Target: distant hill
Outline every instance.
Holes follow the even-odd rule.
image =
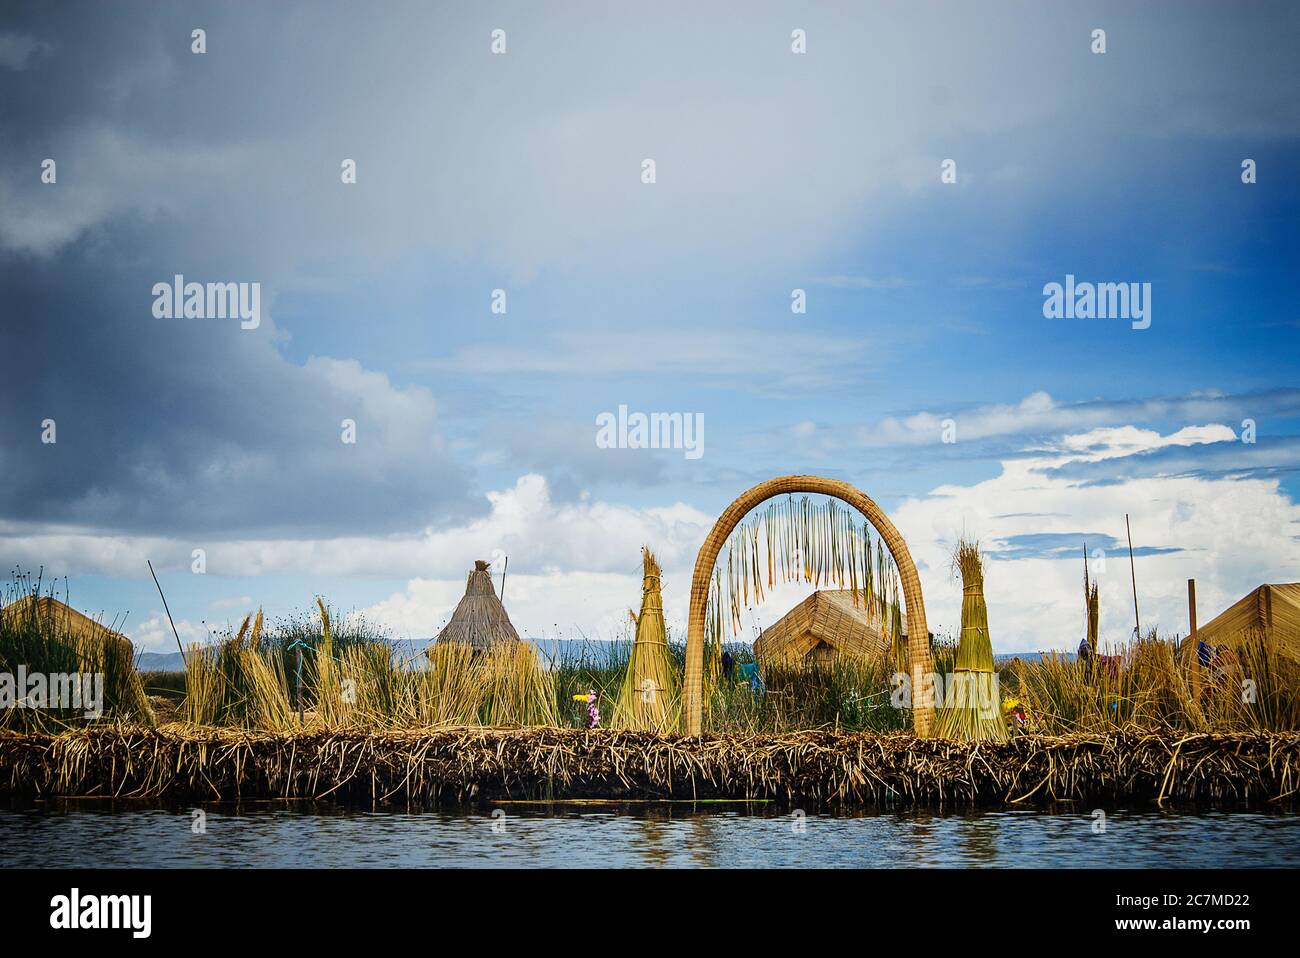
[[[181,653],[177,651],[164,653],[150,652],[142,652],[137,657],[137,667],[140,672],[184,671],[184,665]],[[393,641],[394,653],[402,662],[422,654],[430,639],[411,639]]]
[[[530,639],[541,655],[549,661],[564,660],[568,661],[585,660],[597,665],[613,661],[623,661],[628,643],[622,640],[607,641],[551,639]],[[137,664],[139,670],[145,672],[184,671],[184,665],[180,652],[159,653],[155,652],[139,653]],[[393,642],[394,655],[401,662],[411,661],[422,655],[431,638],[397,640]],[[1017,656],[1023,661],[1039,661],[1045,653],[1037,652],[1017,652],[995,654],[997,663],[1006,663]],[[1060,653],[1067,659],[1074,659],[1074,653]],[[735,643],[742,646],[748,643]]]

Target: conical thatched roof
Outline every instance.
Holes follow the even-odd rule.
[[[475,561],[475,569],[469,573],[466,590],[451,619],[437,637],[436,643],[464,643],[479,651],[485,651],[498,643],[521,641],[494,589],[487,561]]]

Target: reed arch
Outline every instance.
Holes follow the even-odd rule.
[[[924,676],[932,671],[928,631],[919,576],[904,539],[888,517],[872,499],[854,486],[839,480],[804,475],[777,477],[752,487],[733,501],[717,520],[698,553],[691,586],[683,702],[686,735],[698,736],[702,733],[703,710],[703,659],[706,605],[714,568],[724,543],[746,515],[762,502],[783,494],[802,493],[832,496],[861,512],[876,529],[891,554],[900,576],[908,625],[908,665],[915,697],[913,712],[915,732],[920,737],[930,736],[934,720],[934,705],[919,698]]]

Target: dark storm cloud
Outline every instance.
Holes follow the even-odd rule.
[[[51,258],[0,258],[0,299],[6,319],[0,361],[6,412],[0,423],[0,482],[7,491],[0,509],[6,519],[72,523],[128,531],[312,534],[381,532],[473,513],[483,508],[464,474],[442,449],[432,396],[422,388],[399,389],[354,363],[314,359],[302,367],[285,361],[274,347],[269,319],[257,330],[241,330],[238,320],[159,320],[152,315],[151,285],[169,277],[173,257],[148,245],[138,231],[109,229],[96,242],[82,241]],[[119,244],[139,250],[139,262],[125,267],[105,261]],[[342,443],[340,423],[346,418],[357,421],[357,444]],[[41,422],[55,420],[57,443],[41,443]]]
[[[474,515],[486,506],[443,446],[437,408],[428,389],[400,386],[348,360],[312,358],[301,364],[285,360],[273,314],[276,291],[296,269],[297,245],[285,241],[285,229],[320,236],[317,225],[295,221],[286,208],[253,215],[275,195],[294,195],[293,155],[280,155],[310,112],[291,108],[305,82],[327,97],[330,53],[348,44],[343,30],[315,49],[325,60],[314,61],[292,46],[294,11],[267,6],[255,17],[238,17],[225,5],[6,5],[0,24],[8,53],[0,67],[4,136],[0,141],[0,198],[7,200],[0,228],[0,375],[6,408],[0,423],[0,481],[7,490],[0,518],[38,523],[70,523],[113,532],[286,535],[377,534]],[[261,326],[248,331],[232,320],[158,319],[152,315],[152,286],[179,273],[194,281],[262,283]],[[203,26],[218,53],[191,55],[190,31]],[[58,184],[41,184],[38,166],[47,155],[58,160]],[[357,443],[341,442],[343,419],[356,421]],[[56,422],[57,443],[41,443],[42,421]]]

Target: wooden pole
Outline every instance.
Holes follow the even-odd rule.
[[[1135,569],[1131,535],[1131,530],[1129,522],[1129,516],[1127,513],[1125,517],[1126,523],[1126,530],[1128,541],[1128,548],[1130,560],[1132,587],[1133,591],[1135,614],[1135,637],[1140,640],[1141,636],[1138,598],[1136,590]]]
[[[185,665],[185,654],[164,595],[155,573],[152,567],[151,560],[147,560],[147,564],[159,593],[161,598],[174,635],[182,658],[182,664]]]
[[[1194,578],[1189,578],[1187,582],[1188,592],[1189,622],[1190,629],[1188,638],[1191,648],[1191,686],[1194,701],[1199,701],[1201,682],[1197,628],[1196,592]]]
[[[504,593],[506,580],[506,576],[508,572],[508,554],[504,559],[503,574],[501,588],[500,600],[503,606],[504,604]]]

